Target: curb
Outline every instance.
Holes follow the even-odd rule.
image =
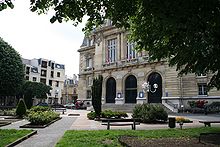
[[[22,128],[45,128],[55,122],[63,118],[61,117],[60,117],[56,119],[47,124],[43,125],[35,125],[27,124],[19,127]]]
[[[0,127],[7,126],[5,125],[10,125],[11,123],[12,122],[8,122],[4,123],[0,123]]]
[[[18,139],[15,141],[5,146],[8,147],[12,147],[18,144],[27,139],[36,134],[37,134],[37,132],[35,129],[34,131],[19,139]]]

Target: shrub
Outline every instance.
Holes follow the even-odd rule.
[[[87,118],[91,120],[94,120],[96,117],[96,113],[95,112],[91,112],[87,114]]]
[[[195,107],[200,108],[204,108],[205,104],[209,102],[208,101],[202,100],[198,100],[196,101],[190,101],[186,102],[190,105],[191,108],[197,108]]]
[[[7,110],[0,110],[0,115],[9,116],[15,116],[16,114],[16,109],[9,109]]]
[[[128,117],[127,113],[123,112],[108,110],[103,111],[101,113],[101,117],[104,118],[120,118],[125,117],[123,118]],[[97,116],[95,112],[91,112],[87,114],[87,118],[91,120],[94,120]]]
[[[184,122],[182,123],[192,122],[190,120],[183,117],[176,117],[175,119],[177,123]]]
[[[27,109],[23,99],[20,99],[16,109],[16,115],[20,117],[23,117],[26,113],[26,109]]]
[[[163,109],[164,108],[158,105],[146,104],[138,104],[138,106],[137,104],[133,110],[133,112],[132,117],[135,118],[141,119],[141,121],[147,123],[147,122],[149,123],[161,121],[167,121],[168,116],[167,112]]]
[[[34,112],[39,111],[50,111],[52,109],[50,107],[46,106],[34,106],[29,110],[32,111],[36,111]]]
[[[102,112],[101,113],[101,117],[106,118],[115,118],[128,117],[127,113],[118,111],[106,110]]]
[[[51,108],[43,106],[36,106],[32,107],[29,111],[27,120],[28,119],[31,123],[31,124],[36,125],[44,125],[54,120],[55,118],[56,120],[59,116],[59,114],[55,112],[52,111]]]
[[[28,120],[32,123],[30,124],[37,125],[44,125],[59,117],[59,114],[52,111],[39,111],[35,112],[31,111],[28,115]]]

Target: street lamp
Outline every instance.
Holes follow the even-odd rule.
[[[158,87],[158,84],[155,83],[154,85],[153,83],[153,88],[154,88],[153,91],[151,85],[152,87],[152,85],[149,84],[149,82],[145,82],[142,84],[142,88],[145,93],[148,92],[155,93]]]
[[[57,95],[58,97],[59,90],[57,88],[55,91],[55,97],[54,104],[56,100]]]

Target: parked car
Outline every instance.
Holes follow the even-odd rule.
[[[65,108],[64,105],[57,103],[56,104],[52,104],[51,107],[52,108]]]
[[[39,103],[35,106],[49,106],[48,103],[42,102],[40,103]]]
[[[84,101],[77,101],[75,104],[75,108],[78,109],[86,109],[86,106],[84,105]]]
[[[67,103],[69,104],[65,104],[64,107],[70,109],[72,109],[76,106],[72,103]]]

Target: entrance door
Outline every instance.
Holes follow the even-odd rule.
[[[116,82],[114,78],[112,77],[108,79],[106,83],[106,103],[115,103],[116,93]]]
[[[156,72],[154,72],[150,74],[148,78],[149,83],[151,86],[151,91],[152,91],[156,90],[153,88],[153,84],[157,84],[158,85],[158,89],[157,87],[156,92],[152,93],[153,92],[148,92],[148,103],[162,103],[162,78],[160,74]]]
[[[131,75],[127,77],[125,81],[125,103],[136,103],[137,93],[137,80],[135,76]]]

